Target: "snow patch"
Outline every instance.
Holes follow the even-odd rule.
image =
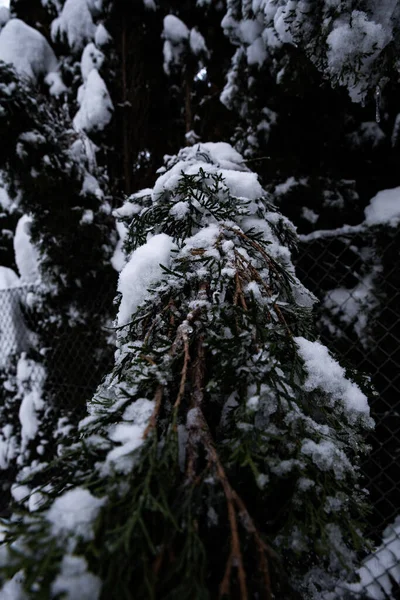
[[[370,203],[365,210],[365,222],[368,226],[372,226],[385,224],[395,228],[400,222],[400,187],[395,188],[381,191],[371,199]]]
[[[59,37],[67,42],[73,52],[78,52],[84,47],[86,43],[91,41],[95,38],[96,29],[86,0],[66,0],[61,12],[60,16],[53,21],[51,27],[51,35],[54,42]]]
[[[81,70],[83,81],[86,82],[90,73],[94,69],[99,70],[103,64],[105,57],[103,53],[91,42],[85,48],[82,54],[81,63]]]
[[[40,281],[39,262],[40,264],[39,254],[31,240],[30,229],[32,222],[32,218],[27,215],[23,215],[18,221],[13,242],[15,255],[15,259],[21,279],[21,284],[34,284]]]
[[[101,589],[101,580],[96,576],[89,572],[86,560],[82,557],[70,555],[64,555],[62,560],[60,573],[57,576],[52,585],[52,594],[57,597],[61,594],[64,600],[99,600]]]
[[[122,297],[117,318],[118,326],[123,326],[130,322],[133,314],[141,303],[145,300],[148,295],[148,289],[159,281],[163,275],[163,271],[160,265],[169,266],[171,258],[170,256],[173,245],[173,241],[171,237],[165,234],[160,234],[154,236],[144,245],[135,250],[130,259],[121,272],[119,277],[118,290],[122,295]]]
[[[56,498],[52,505],[46,514],[46,519],[51,524],[52,530],[52,534],[55,538],[59,536],[64,537],[72,536],[87,541],[94,539],[94,535],[93,526],[99,514],[101,508],[107,501],[103,498],[98,498],[94,496],[86,489],[78,487],[63,493],[61,496]]]
[[[126,409],[123,416],[124,422],[114,426],[109,433],[109,439],[114,442],[120,444],[108,453],[104,466],[102,468],[103,475],[115,471],[126,474],[130,472],[135,459],[133,454],[144,442],[143,436],[151,416],[154,410],[155,402],[144,398],[139,398]]]
[[[78,101],[80,108],[73,121],[74,126],[77,131],[84,131],[87,133],[104,130],[106,126],[110,123],[114,109],[113,104],[105,83],[95,68],[89,72],[87,80],[80,88],[78,92]]]
[[[11,19],[7,23],[1,30],[0,35],[0,59],[7,63],[11,63],[19,74],[26,76],[36,83],[42,76],[50,87],[51,94],[58,95],[66,91],[65,87],[58,72],[58,61],[52,49],[43,35],[19,19]]]
[[[348,414],[349,419],[354,420],[355,416],[360,415],[368,417],[370,413],[367,398],[356,384],[346,379],[344,369],[331,357],[327,348],[319,342],[312,342],[302,337],[295,337],[294,340],[299,348],[299,353],[304,361],[307,374],[306,380],[304,384],[304,389],[309,392],[311,391],[320,390],[332,396],[335,401],[342,402],[344,407]]]

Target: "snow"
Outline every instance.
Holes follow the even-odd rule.
[[[100,47],[105,46],[110,43],[112,39],[111,36],[105,27],[101,22],[97,27],[96,29],[95,36],[95,42],[96,46]]]
[[[246,51],[247,61],[249,65],[257,65],[261,67],[267,58],[267,52],[263,41],[261,38],[257,38],[252,44],[247,47]]]
[[[257,198],[264,197],[265,194],[258,180],[257,174],[253,172],[242,172],[231,170],[219,169],[219,172],[223,175],[226,185],[229,189],[232,195],[239,198],[245,198],[249,200],[256,200]]]
[[[118,286],[118,290],[122,295],[121,301],[117,318],[118,326],[123,326],[130,322],[133,314],[148,295],[148,288],[155,285],[163,276],[163,271],[160,265],[169,266],[171,258],[171,251],[173,247],[173,241],[171,237],[165,234],[160,234],[154,236],[144,245],[135,250],[130,259],[121,272],[119,277]]]
[[[344,369],[331,357],[327,348],[318,341],[311,342],[303,337],[295,337],[294,340],[299,348],[300,355],[304,361],[307,377],[304,385],[304,389],[309,392],[319,390],[330,395],[334,401],[342,403],[351,421],[358,415],[368,417],[370,413],[367,399],[358,386],[346,378]]]
[[[95,44],[91,42],[85,48],[82,54],[81,63],[81,70],[83,81],[86,82],[90,73],[94,69],[99,70],[103,64],[105,58],[104,54],[100,50],[96,48]]]
[[[26,448],[28,443],[36,437],[38,431],[39,423],[37,416],[37,411],[44,408],[44,402],[37,390],[33,390],[24,396],[19,409],[19,418],[21,426],[21,430],[22,446],[23,450]]]
[[[190,30],[189,39],[189,45],[193,54],[196,56],[204,55],[202,56],[209,57],[209,52],[205,40],[203,36],[197,29],[194,28]]]
[[[243,19],[239,24],[239,32],[238,32],[243,43],[250,45],[261,35],[263,27],[261,23],[256,20],[252,19]]]
[[[73,52],[79,52],[86,44],[94,39],[96,32],[96,28],[93,22],[91,13],[86,0],[66,0],[62,10],[60,16],[53,21],[51,27],[51,36],[55,42],[59,36],[63,41],[65,38]]]
[[[370,341],[368,335],[368,327],[371,316],[371,312],[377,307],[378,302],[374,294],[374,278],[373,274],[369,274],[360,280],[360,281],[355,287],[350,289],[344,288],[338,288],[328,291],[323,302],[324,305],[332,315],[337,316],[344,325],[352,325],[362,345],[366,348]],[[333,325],[325,319],[322,319],[333,333],[338,334]],[[374,268],[374,274],[377,274],[377,268]]]
[[[153,190],[153,199],[156,200],[164,191],[173,190],[181,177],[181,173],[194,174],[198,173],[200,166],[205,172],[214,173],[220,173],[224,177],[226,185],[234,196],[254,200],[265,195],[256,174],[248,170],[244,163],[242,156],[227,143],[209,143],[196,144],[194,147],[186,148],[180,152],[178,157],[180,160],[158,178]]]
[[[163,34],[165,39],[167,39],[174,44],[178,44],[185,40],[189,39],[189,30],[183,21],[174,15],[168,15],[164,18],[163,25]]]
[[[94,523],[98,517],[101,507],[106,503],[105,499],[95,497],[86,489],[79,487],[67,491],[55,499],[52,505],[45,515],[47,520],[51,525],[53,537],[61,536],[62,538],[71,536],[87,541],[94,539],[94,533],[93,529]]]
[[[361,593],[366,595],[367,598],[373,600],[385,600],[391,596],[392,588],[393,584],[400,583],[400,517],[397,517],[394,523],[384,530],[382,544],[370,555],[364,560],[363,564],[357,573],[360,579],[359,583],[345,584],[341,586],[357,594]]]
[[[0,27],[3,27],[10,19],[10,11],[7,4],[6,6],[5,4],[0,2]]]
[[[377,57],[391,40],[391,33],[379,23],[369,20],[367,14],[354,9],[348,22],[338,19],[327,39],[327,44],[329,48],[327,55],[329,72],[340,79],[349,88],[349,93],[353,101],[358,102],[362,100],[366,83],[365,78],[369,78],[369,69]],[[351,69],[346,73],[345,66],[353,63],[359,56],[361,59],[356,78],[354,73]]]
[[[31,79],[36,83],[41,77],[45,78],[47,84],[50,85],[50,92],[55,95],[61,95],[66,89],[58,72],[58,61],[52,49],[43,35],[36,30],[32,28],[19,19],[12,19],[1,29],[0,36],[0,60],[13,65],[19,74],[26,76]]]
[[[122,271],[126,263],[127,258],[123,249],[124,243],[128,232],[127,228],[123,222],[117,221],[116,226],[118,236],[118,240],[112,257],[111,258],[111,264],[114,269],[118,272]]]
[[[18,221],[13,242],[15,255],[15,259],[21,279],[21,284],[33,284],[40,281],[40,276],[39,263],[40,261],[38,252],[31,241],[30,232],[30,226],[32,222],[32,218],[27,215],[23,215]]]
[[[22,585],[23,580],[23,576],[22,572],[18,572],[13,578],[6,582],[4,586],[0,590],[0,600],[29,600],[27,595],[24,591]]]
[[[90,72],[86,81],[79,90],[78,95],[78,101],[80,108],[73,121],[74,126],[77,131],[84,131],[88,133],[95,131],[102,131],[110,123],[114,109],[113,104],[106,86],[103,80],[96,69],[94,67]]]
[[[314,224],[318,221],[319,217],[319,215],[314,211],[303,205],[302,209],[301,214],[304,219],[308,221],[312,224]]]
[[[28,486],[16,483],[12,485],[11,490],[11,494],[13,498],[17,503],[21,503],[23,501],[29,499],[30,489]]]
[[[335,443],[329,440],[322,440],[317,443],[311,439],[307,439],[302,442],[301,453],[310,457],[319,470],[324,471],[333,470],[337,479],[341,479],[344,477],[347,470],[351,470],[351,465],[344,452],[339,449],[336,441]]]
[[[211,249],[211,253],[219,236],[221,232],[220,227],[216,224],[210,224],[210,225],[201,229],[194,235],[185,239],[184,246],[182,250],[182,256],[191,255],[192,250],[199,249],[204,249],[210,253]],[[219,257],[219,254],[217,250],[216,256]]]
[[[205,150],[209,153],[211,160],[221,167],[227,169],[233,169],[241,171],[247,171],[243,158],[229,143],[223,142],[207,142],[198,145],[196,148],[201,152]]]
[[[34,360],[27,358],[26,353],[22,352],[17,364],[16,382],[17,381],[19,395],[22,399],[19,409],[19,419],[21,427],[21,444],[22,452],[25,451],[30,441],[34,439],[39,431],[40,421],[38,414],[44,409],[45,405],[42,396],[43,387],[46,377],[46,372],[45,368]]]
[[[102,474],[108,474],[114,471],[128,474],[131,470],[135,458],[133,454],[144,442],[143,434],[153,413],[155,405],[154,400],[149,400],[145,398],[139,398],[126,409],[123,416],[124,422],[114,426],[109,433],[109,439],[116,443],[120,444],[108,453],[105,463],[102,467]]]
[[[5,210],[6,210],[10,209],[12,202],[12,201],[6,189],[1,182],[1,175],[0,177],[0,209]]]
[[[186,49],[189,38],[189,30],[185,24],[177,17],[173,15],[168,15],[164,18],[163,25],[163,36],[164,40],[163,50],[164,62],[163,67],[166,74],[170,76],[172,68],[180,65],[182,57]]]
[[[400,187],[381,191],[371,199],[370,203],[365,210],[365,223],[369,226],[385,224],[395,228],[400,222]]]
[[[291,33],[290,33],[288,24],[286,21],[287,14],[290,10],[289,8],[281,6],[276,11],[274,18],[274,27],[279,39],[283,43],[287,43],[292,44],[293,40]]]
[[[98,600],[101,590],[101,579],[86,570],[88,566],[86,560],[82,557],[70,555],[64,555],[61,564],[61,570],[52,584],[52,595],[58,598],[61,593],[63,600]]]

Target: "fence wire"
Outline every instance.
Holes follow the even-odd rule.
[[[296,263],[298,276],[320,301],[316,309],[316,320],[322,341],[336,352],[340,362],[369,376],[377,393],[370,400],[372,415],[377,425],[369,440],[371,452],[362,467],[372,509],[369,519],[367,535],[372,540],[375,549],[364,557],[354,583],[338,592],[338,597],[349,599],[389,600],[400,599],[400,268],[397,263],[399,243],[397,239],[386,240],[382,259],[366,240],[356,232],[348,234],[318,236],[302,241]],[[62,331],[53,342],[50,356],[38,356],[37,314],[31,309],[35,286],[21,286],[0,291],[0,402],[9,394],[21,399],[29,389],[41,389],[47,384],[47,392],[58,396],[69,410],[76,410],[82,416],[85,409],[84,399],[90,398],[102,378],[112,367],[113,352],[106,353],[94,371],[87,359],[93,351],[93,338],[81,328],[79,337],[73,338],[68,330]],[[46,381],[43,364],[50,361],[53,365],[51,379]],[[110,331],[110,349],[113,335]]]
[[[96,333],[83,323],[70,328],[67,321],[61,326],[56,326],[46,341],[35,304],[40,293],[40,287],[29,284],[0,290],[0,401],[3,405],[7,398],[14,396],[15,401],[22,399],[27,392],[34,390],[52,399],[61,410],[73,416],[76,422],[85,413],[87,400],[91,398],[104,375],[111,370],[113,363],[115,333],[112,327],[112,320],[104,324],[105,336],[109,340],[104,348],[99,348]],[[112,306],[113,290],[106,290],[103,295],[103,306]],[[101,311],[98,300],[95,309]]]
[[[385,600],[400,600],[400,270],[398,262],[398,235],[384,237],[384,241],[367,238],[364,231],[349,231],[332,237],[329,232],[322,232],[323,236],[304,236],[297,257],[297,273],[304,284],[317,296],[316,321],[322,341],[334,351],[342,364],[368,376],[376,393],[370,397],[371,415],[377,424],[368,441],[372,450],[362,465],[365,487],[368,491],[372,511],[368,518],[367,535],[374,545],[374,550],[363,558],[358,574],[360,581],[349,586],[346,598]]]

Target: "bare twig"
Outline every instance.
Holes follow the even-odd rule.
[[[156,425],[158,415],[160,411],[161,407],[164,390],[163,386],[160,384],[157,388],[155,394],[155,407],[152,414],[148,424],[143,434],[143,439],[146,439],[150,432],[150,431],[154,429]]]

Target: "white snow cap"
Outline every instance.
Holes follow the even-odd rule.
[[[173,247],[173,241],[171,237],[165,234],[160,234],[154,236],[144,245],[136,249],[133,253],[130,259],[121,272],[119,277],[118,290],[122,295],[121,303],[119,309],[117,320],[119,326],[125,325],[131,321],[132,315],[138,307],[147,297],[149,288],[157,283],[162,277],[163,271],[160,264],[168,268],[171,258],[171,251]]]
[[[348,88],[350,96],[355,103],[362,100],[364,87],[369,75],[369,68],[382,50],[392,39],[391,31],[384,28],[381,24],[369,19],[365,12],[353,10],[347,23],[341,18],[337,20],[327,39],[327,44],[329,48],[327,55],[328,61],[328,70],[335,76],[339,76]],[[357,79],[352,73],[343,75],[343,67],[350,63],[354,63],[354,59],[362,57]]]
[[[112,427],[109,433],[109,438],[120,445],[114,447],[108,454],[105,463],[102,468],[103,475],[107,475],[115,471],[128,474],[131,470],[136,457],[135,452],[144,442],[143,436],[152,415],[154,411],[155,401],[144,398],[140,398],[129,405],[125,411],[123,416],[124,422],[116,425]]]
[[[7,23],[1,30],[0,35],[0,59],[7,63],[11,63],[19,74],[29,77],[36,83],[40,77],[44,77],[50,88],[50,92],[55,95],[61,95],[66,89],[58,72],[58,61],[52,49],[43,35],[19,19],[11,19]]]
[[[81,538],[85,541],[91,541],[94,538],[93,525],[98,516],[101,508],[107,501],[103,498],[98,498],[94,496],[86,489],[78,487],[65,492],[56,498],[46,515],[46,519],[51,523],[53,535],[62,537],[70,535]]]
[[[105,57],[103,53],[91,42],[85,48],[82,54],[81,63],[81,71],[83,80],[86,82],[90,73],[93,69],[99,70],[104,62]]]
[[[79,52],[84,46],[88,42],[92,41],[95,36],[96,30],[88,4],[88,0],[66,0],[61,13],[59,17],[52,22],[51,29],[52,40],[56,40],[59,37],[66,40],[72,51]]]
[[[112,40],[111,36],[105,27],[101,22],[97,27],[96,29],[95,36],[95,43],[97,47],[101,47],[107,45]]]
[[[294,340],[298,346],[300,355],[304,361],[306,371],[308,375],[304,385],[305,391],[312,391],[319,390],[332,396],[333,400],[342,403],[348,416],[349,420],[353,420],[356,415],[363,415],[369,417],[370,412],[367,399],[358,386],[346,378],[344,369],[333,358],[326,347],[317,341],[312,342],[302,337],[295,337]]]
[[[21,283],[27,284],[36,283],[40,280],[39,263],[40,262],[38,252],[33,244],[32,245],[30,234],[30,226],[32,222],[32,218],[27,215],[23,215],[18,222],[13,242],[14,245],[15,259],[21,279]]]
[[[377,225],[386,224],[392,227],[397,226],[400,222],[400,187],[381,191],[371,199],[370,203],[365,210],[365,223],[370,226]]]
[[[78,101],[80,108],[73,121],[74,126],[77,131],[84,131],[88,133],[95,131],[102,131],[110,123],[114,109],[113,104],[105,83],[95,68],[90,71],[86,83],[79,89],[78,96]]]
[[[22,571],[20,571],[13,576],[10,580],[6,582],[0,590],[0,596],[1,600],[28,600],[28,597],[25,592],[23,588],[23,579],[24,579]]]
[[[1,5],[0,8],[0,27],[3,27],[10,19],[10,11],[8,7],[7,6]]]
[[[163,48],[164,62],[163,66],[166,74],[170,75],[172,67],[180,65],[183,54],[188,44],[189,38],[189,30],[183,21],[174,15],[168,15],[164,18],[163,25],[163,32],[164,44]]]
[[[203,36],[197,29],[193,28],[190,32],[189,37],[189,43],[191,50],[196,57],[202,55],[208,58],[209,54],[209,51],[206,44],[205,40]]]
[[[163,23],[163,36],[174,44],[178,44],[183,41],[188,40],[189,36],[189,30],[185,23],[180,19],[174,15],[169,15],[165,16]]]
[[[224,177],[225,183],[233,196],[240,197],[245,197],[252,200],[264,196],[264,192],[258,180],[257,174],[249,171],[244,162],[242,156],[227,143],[223,142],[214,143],[210,142],[198,144],[192,147],[181,150],[178,156],[181,160],[158,178],[153,190],[153,198],[155,199],[165,190],[173,190],[181,177],[182,171],[188,174],[197,173],[200,165],[206,172],[219,173]],[[210,156],[210,161],[204,162],[206,156]]]
[[[62,560],[60,572],[52,585],[52,597],[61,595],[64,600],[99,600],[101,589],[101,580],[87,570],[87,561],[82,557],[70,555],[64,555]]]

